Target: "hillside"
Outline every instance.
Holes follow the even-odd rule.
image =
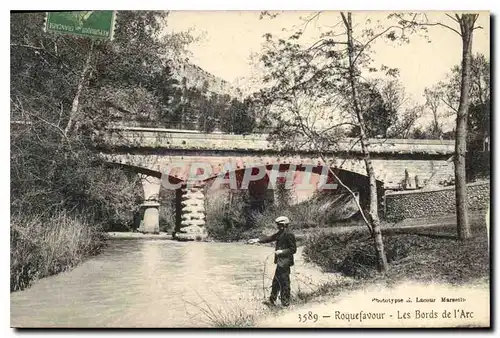
[[[190,62],[186,59],[173,59],[171,63],[173,75],[176,80],[182,83],[183,78],[185,78],[187,87],[194,87],[201,90],[205,85],[208,92],[210,92],[221,95],[227,94],[234,98],[242,98],[242,94],[240,90],[234,87],[228,82],[206,71],[200,67]]]

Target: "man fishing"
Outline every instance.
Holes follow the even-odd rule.
[[[290,302],[290,267],[294,265],[294,255],[296,252],[296,241],[295,236],[288,228],[290,221],[288,217],[284,216],[280,216],[275,220],[278,230],[279,231],[270,236],[264,236],[258,239],[252,239],[247,242],[251,244],[258,243],[266,243],[276,241],[275,250],[275,256],[274,263],[277,265],[272,284],[272,289],[270,297],[266,304],[274,306],[279,292],[282,306],[289,306]]]

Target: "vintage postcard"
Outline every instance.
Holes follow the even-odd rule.
[[[10,325],[17,328],[490,328],[490,72],[490,12],[290,11],[88,11],[12,12],[10,16],[11,126]]]

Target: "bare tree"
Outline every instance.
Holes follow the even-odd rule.
[[[418,17],[414,14],[399,15],[401,25],[408,27],[414,27],[441,26],[455,33],[461,37],[462,43],[462,52],[459,105],[457,111],[455,138],[455,154],[454,158],[455,170],[456,206],[458,237],[462,240],[470,238],[471,234],[469,222],[468,223],[466,180],[466,162],[467,122],[470,97],[471,83],[471,66],[473,34],[474,30],[482,27],[476,25],[479,14],[463,14],[445,15],[459,28],[455,28],[446,23],[440,22],[431,22],[425,14]]]
[[[385,134],[385,138],[407,138],[414,127],[416,122],[421,116],[423,111],[423,107],[412,102],[407,95],[404,86],[396,79],[391,79],[388,81],[382,81],[379,90],[384,103],[384,109],[393,114],[393,119]]]
[[[363,159],[369,181],[369,196],[368,217],[359,207],[372,236],[378,259],[379,272],[385,272],[388,268],[380,226],[378,211],[377,181],[370,155],[369,137],[377,130],[384,130],[384,138],[390,125],[400,124],[396,127],[406,133],[413,124],[420,109],[408,110],[408,116],[399,121],[390,117],[396,114],[388,114],[383,129],[372,122],[369,135],[367,129],[367,118],[374,121],[382,108],[401,109],[405,99],[395,82],[387,86],[385,94],[391,105],[385,108],[382,96],[361,74],[365,70],[372,72],[379,71],[371,66],[370,46],[378,39],[386,38],[392,41],[406,40],[404,27],[398,24],[384,26],[376,25],[355,34],[351,13],[341,13],[338,22],[330,26],[333,30],[323,33],[315,42],[299,43],[300,38],[310,22],[320,17],[321,11],[305,18],[303,24],[294,27],[295,31],[288,40],[276,39],[270,34],[266,34],[266,47],[261,59],[266,71],[263,80],[270,86],[261,92],[262,100],[270,107],[268,115],[276,120],[275,140],[286,140],[284,147],[310,147],[324,159],[336,146],[339,139],[350,133],[356,135],[353,143],[361,144]],[[389,76],[397,76],[398,70],[383,66],[379,69]]]
[[[441,137],[442,131],[440,110],[442,99],[443,93],[437,86],[433,88],[425,88],[424,94],[426,101],[425,106],[429,108],[432,114],[432,122],[430,127],[430,131],[432,136],[437,138]]]
[[[341,13],[342,18],[347,34],[348,57],[349,63],[349,81],[351,93],[352,103],[359,124],[360,136],[360,142],[367,173],[369,178],[370,190],[370,205],[369,214],[373,232],[373,236],[379,264],[379,271],[384,272],[388,269],[387,259],[384,250],[384,246],[380,226],[380,222],[378,214],[378,199],[375,172],[370,158],[370,154],[368,149],[369,143],[365,133],[365,124],[360,106],[358,100],[356,89],[358,86],[358,68],[356,64],[356,58],[353,36],[353,31],[352,16],[349,11],[347,14]]]

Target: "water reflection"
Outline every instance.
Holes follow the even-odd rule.
[[[199,307],[208,303],[217,306],[237,302],[241,303],[253,297],[260,297],[262,290],[262,261],[273,250],[267,247],[192,242],[182,243],[172,241],[140,240],[116,240],[100,255],[82,264],[70,272],[46,278],[39,281],[29,289],[11,294],[11,325],[17,327],[154,327],[199,326],[202,316]],[[271,265],[268,269],[272,274]]]

